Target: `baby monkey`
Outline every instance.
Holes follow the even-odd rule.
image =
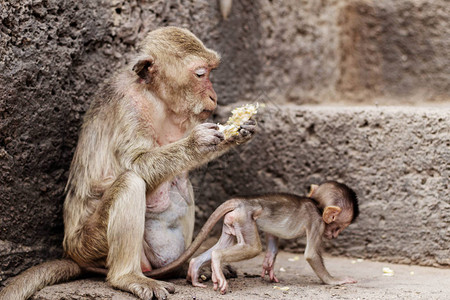
[[[219,289],[221,293],[225,293],[228,285],[221,267],[222,263],[239,261],[252,258],[258,255],[262,249],[258,229],[266,233],[267,241],[267,252],[263,262],[262,278],[267,274],[272,282],[279,282],[274,273],[274,265],[278,249],[278,238],[289,239],[300,237],[306,233],[307,241],[305,252],[305,258],[319,278],[326,284],[335,284],[356,283],[354,279],[348,277],[338,278],[331,276],[325,268],[320,250],[322,237],[329,239],[335,238],[348,226],[355,220],[359,213],[357,196],[353,190],[344,184],[333,181],[328,181],[318,185],[312,185],[308,197],[303,197],[291,194],[279,193],[268,194],[259,196],[249,196],[233,198],[220,205],[207,221],[190,247],[178,260],[160,269],[155,270],[145,275],[157,276],[166,272],[189,258],[206,238],[214,225],[224,216],[224,222],[221,236],[218,242],[210,249],[190,261],[187,278],[194,286],[206,287],[198,281],[199,270],[203,264],[211,261],[212,279],[215,290]]]

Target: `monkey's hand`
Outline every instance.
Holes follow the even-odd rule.
[[[197,149],[201,154],[204,154],[216,151],[218,146],[224,139],[223,133],[218,130],[219,128],[217,124],[211,123],[204,123],[196,126],[193,130],[189,137],[192,142]]]
[[[262,267],[263,269],[261,275],[262,279],[263,277],[264,279],[265,275],[269,275],[269,278],[271,282],[277,282],[278,284],[279,280],[276,277],[274,273],[274,269],[275,255],[273,255],[273,253],[268,251],[264,259]]]
[[[236,135],[233,135],[228,138],[224,141],[224,143],[229,144],[241,144],[246,142],[251,139],[256,131],[257,125],[256,121],[252,119],[250,119],[242,124],[239,128]]]
[[[358,282],[354,279],[350,277],[333,277],[332,279],[324,283],[327,283],[325,284],[336,285],[349,284],[353,283],[357,283]]]

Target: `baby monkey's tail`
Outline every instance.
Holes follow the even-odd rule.
[[[169,264],[158,269],[153,270],[143,273],[147,276],[154,278],[158,278],[163,276],[175,270],[181,266],[185,262],[190,258],[206,239],[209,233],[217,222],[226,214],[234,210],[240,204],[239,200],[234,199],[230,199],[225,202],[218,207],[211,215],[201,229],[199,233],[187,250],[177,259]]]
[[[82,273],[80,266],[72,260],[68,259],[63,259],[59,260],[53,260],[33,267],[25,271],[14,278],[10,282],[4,289],[0,291],[0,300],[23,300],[27,299],[39,290],[46,286],[76,278]]]

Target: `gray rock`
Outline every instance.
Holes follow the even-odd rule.
[[[449,179],[450,175],[450,106],[439,108],[411,107],[326,107],[277,106],[269,105],[266,110],[259,118],[260,131],[251,142],[239,147],[195,173],[193,183],[197,190],[197,202],[200,219],[198,225],[202,224],[204,220],[216,206],[233,195],[270,192],[293,192],[303,195],[307,194],[310,185],[327,180],[337,180],[345,183],[354,189],[359,197],[361,213],[359,219],[337,239],[326,245],[331,253],[398,262],[426,265],[450,265],[449,235],[450,215]],[[304,241],[290,241],[284,244],[289,249],[303,248]]]

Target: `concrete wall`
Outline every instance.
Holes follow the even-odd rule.
[[[222,53],[223,61],[213,80],[222,105],[258,100],[278,105],[280,113],[299,109],[308,118],[309,110],[294,105],[343,103],[348,104],[449,104],[449,7],[444,0],[430,1],[322,1],[234,1],[229,21],[221,20],[216,1],[103,1],[9,0],[0,3],[0,279],[7,278],[36,263],[61,254],[63,190],[82,118],[91,97],[105,79],[128,62],[145,33],[160,26],[175,25],[189,28],[210,47]],[[339,178],[354,186],[360,194],[364,209],[358,224],[349,231],[348,240],[355,240],[354,245],[347,250],[340,244],[332,252],[391,259],[399,255],[417,263],[449,264],[444,256],[448,250],[449,235],[438,221],[448,222],[448,197],[445,184],[440,182],[448,177],[448,144],[437,153],[433,145],[448,138],[448,107],[430,115],[424,109],[425,119],[415,112],[403,113],[402,108],[390,127],[379,126],[370,118],[355,133],[355,137],[376,146],[396,129],[398,138],[391,137],[396,148],[366,148],[361,159],[331,151],[327,146],[346,136],[333,123],[339,114],[346,114],[351,121],[351,110],[334,115],[328,112],[322,116],[312,109],[316,125],[305,131],[312,139],[294,148],[285,143],[301,138],[295,126],[304,124],[294,118],[294,124],[283,117],[278,124],[271,118],[266,123],[281,127],[269,135],[264,131],[251,145],[272,145],[261,149],[274,165],[264,167],[254,149],[240,150],[245,157],[245,170],[236,182],[237,162],[231,159],[221,182],[213,182],[215,168],[225,168],[221,161],[211,164],[203,180],[202,169],[194,175],[199,187],[210,181],[208,188],[198,188],[199,215],[203,217],[224,198],[241,188],[242,183],[249,181],[248,190],[259,190],[266,185],[302,193],[309,183],[330,177]],[[391,173],[380,175],[385,165],[375,159],[380,155],[397,156],[399,171],[410,167],[423,185],[406,185],[393,203],[385,200],[386,193],[393,196],[399,184],[385,185],[385,178],[399,179]],[[428,153],[415,146],[408,151],[409,138],[401,138],[401,125],[411,121],[417,130],[444,131],[443,137],[408,134],[419,143],[430,143]],[[414,246],[413,254],[400,254],[405,241],[414,245],[423,239],[413,231],[403,229],[417,226],[432,243]],[[403,241],[381,239],[389,224],[402,221],[405,226],[391,229],[404,237]],[[405,204],[412,204],[407,206],[411,221],[398,214]],[[431,216],[421,217],[429,203],[434,203]],[[441,242],[431,237],[433,232],[438,232]],[[371,154],[377,164],[371,168]],[[368,230],[373,237],[367,242]],[[292,160],[280,160],[284,156]]]

